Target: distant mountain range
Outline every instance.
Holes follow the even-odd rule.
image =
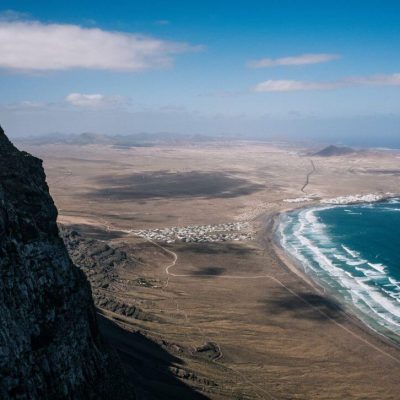
[[[241,136],[224,134],[211,136],[199,134],[187,135],[176,133],[158,132],[160,133],[139,133],[124,135],[119,134],[115,135],[110,135],[98,133],[86,132],[79,134],[75,134],[55,133],[38,136],[28,136],[14,139],[14,141],[22,145],[42,145],[55,144],[78,145],[82,146],[87,145],[108,145],[118,148],[147,147],[151,147],[159,145],[191,144],[195,144],[224,141],[224,142],[241,141],[252,141],[266,143],[271,143],[286,147],[296,146],[315,147],[315,144],[298,142],[287,142],[267,140],[263,140],[258,137],[253,137],[250,135],[245,138]],[[342,156],[357,153],[360,151],[346,146],[342,146],[330,145],[318,151],[308,153],[308,155],[318,157],[327,157]]]
[[[109,135],[97,133],[86,132],[79,134],[63,134],[57,133],[40,136],[31,136],[19,138],[14,141],[21,143],[34,145],[57,144],[82,145],[93,145],[100,144],[123,148],[138,147],[150,147],[159,144],[190,143],[208,142],[217,140],[221,138],[202,135],[184,135],[164,133],[142,133],[126,135]]]

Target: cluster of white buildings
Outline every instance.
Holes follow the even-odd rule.
[[[143,230],[133,230],[131,233],[136,236],[159,242],[174,243],[179,241],[188,243],[192,242],[199,243],[229,241],[235,241],[254,240],[254,235],[248,222],[234,222],[232,223],[214,225],[195,225],[183,227],[173,227],[157,229]]]
[[[380,201],[399,196],[392,193],[380,193],[376,194],[372,193],[363,195],[360,194],[341,196],[333,198],[321,199],[320,204],[338,205],[342,205],[362,203],[371,203]],[[310,196],[311,197],[304,197],[284,199],[283,202],[288,203],[303,203],[318,200],[314,197]]]
[[[363,203],[376,202],[395,197],[394,193],[386,193],[384,194],[374,194],[358,195],[342,196],[335,198],[329,199],[325,199],[321,200],[321,204],[335,204],[333,205]]]

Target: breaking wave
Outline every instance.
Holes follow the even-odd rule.
[[[400,338],[400,253],[400,201],[392,200],[382,203],[348,206],[330,206],[322,208],[306,209],[281,215],[281,222],[278,229],[279,239],[282,246],[313,279],[345,303],[365,322],[373,328],[392,337]]]

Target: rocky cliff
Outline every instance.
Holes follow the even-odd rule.
[[[57,211],[49,194],[41,161],[15,148],[0,127],[0,399],[9,399],[106,399],[129,398],[129,392],[124,393],[125,386],[110,376],[111,371],[120,378],[118,363],[110,353],[98,330],[90,287],[83,273],[73,265],[59,236],[56,223]]]

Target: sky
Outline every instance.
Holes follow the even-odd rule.
[[[400,146],[400,2],[396,0],[336,0],[192,1],[105,1],[71,0],[67,2],[2,0],[0,6],[0,123],[11,137],[58,133],[96,132],[110,134],[127,134],[143,132],[218,135],[232,134],[247,137],[265,137],[302,140],[306,139],[359,145]]]

